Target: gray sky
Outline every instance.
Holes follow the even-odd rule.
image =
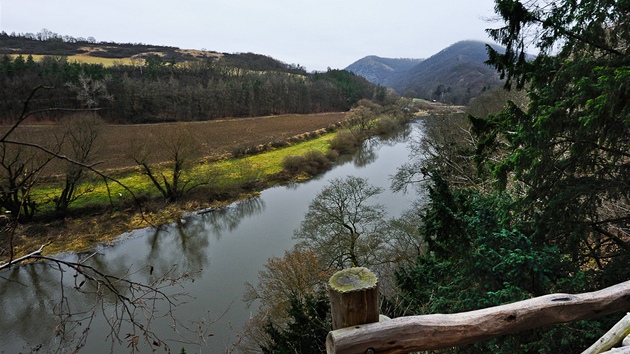
[[[118,0],[102,1],[80,0],[0,0],[0,30],[10,33],[36,33],[45,28],[58,34],[76,37],[94,37],[98,41],[107,41],[175,46],[184,49],[205,49],[220,52],[251,52],[267,55],[289,64],[300,64],[310,71],[330,68],[344,68],[355,61],[369,55],[394,58],[427,58],[457,41],[469,39],[489,41],[484,29],[499,26],[487,20],[493,16],[494,0],[268,0],[264,1],[246,0],[184,0],[174,1],[152,0]]]

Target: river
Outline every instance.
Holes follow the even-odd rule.
[[[168,317],[156,320],[153,326],[168,342],[173,352],[178,353],[185,347],[187,352],[222,353],[238,340],[238,335],[254,309],[248,309],[242,301],[246,281],[256,285],[258,273],[270,257],[280,256],[294,245],[293,232],[300,224],[311,200],[324,188],[331,179],[350,175],[367,178],[372,185],[386,188],[376,201],[385,206],[389,217],[397,217],[419,197],[413,192],[396,193],[390,192],[391,177],[401,165],[409,159],[409,140],[420,133],[420,123],[414,122],[402,131],[385,138],[371,138],[354,156],[346,157],[329,171],[305,183],[276,187],[263,191],[259,197],[236,203],[222,210],[199,214],[194,213],[173,224],[157,230],[152,228],[137,230],[121,236],[125,240],[114,247],[104,247],[89,259],[88,264],[96,266],[104,272],[121,276],[127,274],[134,280],[144,282],[155,280],[158,276],[172,270],[174,274],[187,274],[180,287],[176,286],[164,290],[173,293],[185,292],[187,296],[178,298],[187,303],[177,306],[175,317],[182,322],[177,326],[188,340],[195,339],[195,334],[182,329],[182,325],[196,328],[197,323],[203,322],[205,344],[200,347],[186,345],[169,328],[172,324]],[[54,351],[59,345],[55,330],[59,311],[69,304],[74,312],[90,309],[94,302],[94,294],[83,294],[73,289],[75,282],[72,272],[61,272],[50,265],[36,264],[24,266],[0,274],[0,353],[26,353],[37,350],[41,352]],[[66,329],[66,336],[75,336],[78,342],[83,328],[90,327],[89,336],[81,352],[89,353],[130,352],[126,344],[112,344],[111,338],[106,337],[109,330],[99,308],[93,322],[83,318],[74,333]],[[109,314],[115,299],[105,295],[105,313]],[[71,255],[66,259],[77,260],[80,255]],[[73,319],[79,320],[82,316],[76,315]],[[60,301],[66,295],[67,302]]]

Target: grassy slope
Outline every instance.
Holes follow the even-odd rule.
[[[66,57],[69,62],[75,62],[90,64],[101,64],[106,67],[117,65],[134,65],[137,63],[130,58],[106,58],[84,55],[71,55]],[[38,61],[47,55],[32,54],[32,56],[35,61]],[[21,55],[26,58],[29,54]],[[14,54],[13,57],[16,57],[20,54]]]

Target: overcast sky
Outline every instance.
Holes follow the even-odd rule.
[[[310,71],[330,68],[344,68],[357,60],[369,55],[393,58],[427,58],[455,42],[468,39],[490,41],[484,30],[499,24],[487,21],[493,17],[494,0],[265,0],[184,0],[174,1],[152,0],[118,0],[102,1],[80,0],[0,0],[0,30],[10,33],[36,33],[45,28],[60,35],[69,35],[75,37],[93,37],[98,41],[107,41],[175,46],[184,49],[205,49],[220,52],[251,52],[267,55],[289,64],[300,64]]]

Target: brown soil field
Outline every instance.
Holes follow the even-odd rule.
[[[345,117],[345,112],[310,114],[300,115],[296,114],[250,118],[231,119],[197,122],[132,125],[105,125],[98,138],[100,143],[95,159],[98,163],[97,169],[122,169],[136,165],[129,155],[141,145],[150,146],[152,150],[151,162],[163,162],[169,159],[167,151],[159,147],[161,142],[176,132],[182,132],[201,143],[202,151],[197,155],[210,159],[218,159],[231,156],[235,149],[243,149],[276,142],[284,142],[293,137],[319,130],[343,121]],[[27,140],[49,146],[54,145],[55,137],[60,135],[60,124],[28,124],[20,127],[20,134],[26,134]],[[56,169],[53,164],[52,169]]]

